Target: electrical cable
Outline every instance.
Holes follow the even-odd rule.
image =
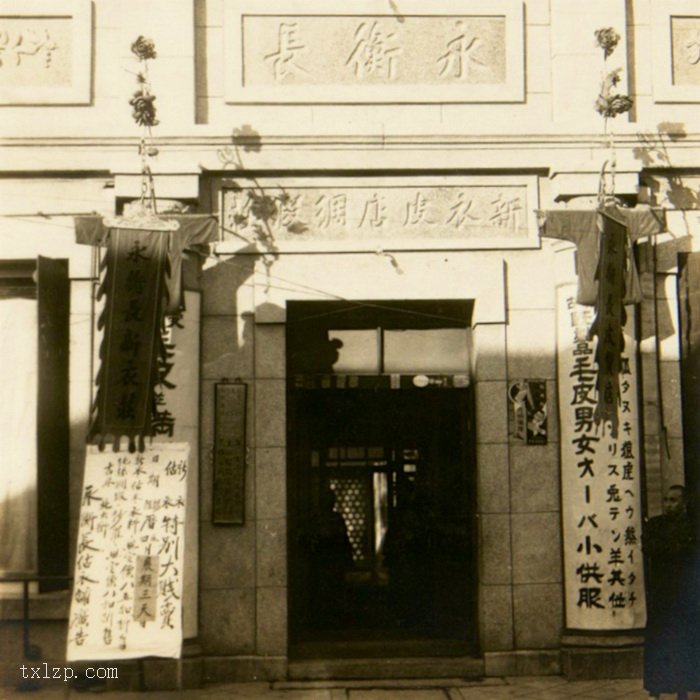
[[[271,289],[278,288],[284,291],[304,291],[318,295],[320,295],[325,298],[331,297],[336,300],[347,302],[360,306],[382,310],[391,311],[411,315],[466,324],[465,319],[442,314],[434,314],[426,312],[422,312],[411,309],[401,309],[385,304],[373,302],[366,302],[347,298],[329,291],[313,287],[309,285],[291,280],[259,270],[252,269],[252,275],[265,275],[265,277],[293,286],[290,288],[276,287],[273,285],[263,285]],[[230,265],[247,271],[247,267],[236,263],[232,260],[220,261],[218,256],[208,256],[214,258],[226,265]],[[257,286],[264,286],[253,283]]]

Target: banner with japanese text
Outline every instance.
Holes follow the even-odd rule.
[[[155,443],[142,452],[100,452],[96,446],[88,446],[81,502],[73,590],[68,629],[67,660],[102,660],[150,656],[180,657],[182,637],[182,588],[183,580],[186,485],[189,451],[188,443]]]
[[[595,424],[597,366],[594,361],[596,341],[588,338],[595,309],[576,304],[576,284],[560,286],[557,291],[558,378],[561,448],[561,488],[564,555],[566,628],[584,630],[626,630],[644,628],[646,621],[643,568],[641,545],[642,522],[641,501],[640,421],[638,400],[636,344],[634,330],[634,308],[628,306],[620,378],[619,429],[617,437],[612,437],[609,423]]]

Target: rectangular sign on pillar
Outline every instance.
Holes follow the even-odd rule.
[[[557,291],[558,381],[561,433],[561,485],[564,561],[566,628],[580,630],[629,630],[643,628],[646,622],[643,567],[641,544],[642,526],[641,497],[640,424],[637,377],[637,363],[633,307],[627,307],[627,320],[620,381],[619,432],[617,438],[613,438],[608,427],[596,426],[593,416],[596,405],[595,391],[597,367],[594,361],[595,341],[587,339],[594,310],[576,303],[576,284],[560,286]]]
[[[220,383],[215,385],[215,429],[213,491],[213,523],[243,525],[245,520],[245,477],[246,455],[246,400],[247,384],[238,383]]]

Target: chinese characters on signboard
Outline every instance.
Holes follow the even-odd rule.
[[[429,3],[412,2],[395,8],[380,0],[372,0],[346,7],[323,0],[307,0],[302,4],[284,0],[266,0],[264,13],[256,0],[225,0],[224,21],[227,72],[225,97],[228,102],[387,103],[431,103],[514,102],[524,100],[524,15],[522,3],[517,0],[491,0],[487,3],[466,3],[458,14],[450,0],[433,0]]]
[[[222,224],[225,238],[234,235],[253,238],[257,227],[268,225],[277,241],[330,240],[334,241],[413,238],[485,240],[491,242],[503,238],[513,245],[528,245],[531,227],[529,212],[532,195],[526,182],[522,181],[489,185],[470,185],[376,186],[328,187],[290,185],[264,187],[265,194],[278,203],[271,218],[263,221],[258,215],[254,188],[237,187],[224,190],[222,194]]]
[[[597,368],[594,360],[595,342],[588,339],[594,309],[576,304],[576,288],[573,284],[558,288],[557,296],[558,332],[558,379],[561,428],[562,510],[564,550],[566,626],[571,629],[592,630],[634,629],[644,627],[646,619],[641,541],[642,512],[641,505],[640,445],[635,341],[630,319],[626,328],[620,378],[619,434],[615,438],[595,422]]]
[[[142,453],[100,452],[93,446],[88,447],[81,503],[72,600],[68,628],[67,661],[148,657],[149,656],[180,657],[182,636],[182,585],[183,579],[186,483],[189,445],[184,443],[153,444]]]
[[[476,84],[504,84],[506,71],[505,50],[506,16],[464,16],[458,19],[436,16],[412,16],[399,23],[395,17],[363,16],[300,16],[283,18],[250,14],[242,17],[243,50],[247,59],[244,68],[245,84],[278,84],[307,85],[400,83],[414,85],[421,82]]]
[[[47,3],[36,0],[26,0],[22,2],[0,2],[0,105],[86,104],[91,102],[92,4],[89,0],[65,0],[60,3]]]

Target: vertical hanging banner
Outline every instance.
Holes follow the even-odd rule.
[[[164,356],[161,335],[164,310],[167,299],[167,281],[169,236],[164,232],[124,229],[113,229],[109,238],[105,264],[105,276],[100,291],[106,297],[104,310],[100,319],[104,332],[100,353],[101,365],[97,380],[98,388],[88,440],[98,439],[101,448],[110,434],[117,446],[122,435],[128,435],[132,452],[138,439],[142,448],[144,436],[151,434],[151,423],[155,400],[154,387],[160,381],[159,366]]]
[[[620,371],[619,433],[614,438],[609,423],[596,424],[597,387],[596,341],[588,339],[595,309],[576,304],[576,284],[560,286],[557,291],[558,377],[561,435],[561,486],[564,559],[566,627],[579,630],[628,630],[645,627],[646,617],[641,539],[642,527],[640,461],[640,428],[638,399],[636,349],[633,308],[628,309]]]
[[[170,433],[171,425],[162,401],[162,392],[155,390],[158,383],[168,386],[164,379],[170,366],[168,352],[160,336],[165,315],[179,317],[183,309],[183,263],[186,253],[207,253],[209,243],[218,238],[218,223],[212,215],[169,215],[154,218],[148,222],[153,229],[143,230],[143,221],[133,219],[135,228],[128,228],[129,220],[87,216],[74,218],[77,244],[108,247],[102,266],[103,275],[99,297],[105,296],[105,305],[98,324],[104,335],[100,349],[100,369],[97,379],[98,390],[87,441],[98,441],[102,448],[110,436],[117,450],[123,434],[129,438],[131,450],[142,447],[145,436]]]
[[[68,628],[67,661],[137,658],[146,656],[180,657],[182,641],[182,592],[184,557],[185,508],[189,445],[185,443],[154,443],[141,453],[102,453],[94,446],[88,446],[81,502],[73,591]]]
[[[598,284],[598,293],[596,307],[596,316],[589,334],[597,336],[595,359],[598,370],[596,381],[596,387],[598,400],[595,413],[596,424],[609,422],[612,437],[618,437],[621,374],[622,368],[622,360],[625,344],[623,329],[626,319],[626,314],[624,305],[626,261],[632,257],[628,247],[628,239],[626,227],[614,217],[614,208],[612,216],[605,210],[600,214],[603,228],[597,274]]]

